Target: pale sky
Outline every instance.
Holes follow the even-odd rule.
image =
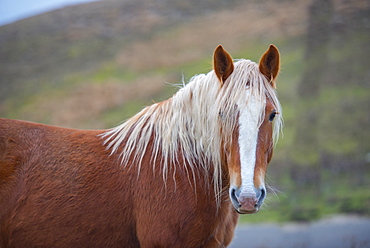
[[[0,25],[3,25],[14,22],[21,19],[53,10],[70,5],[95,1],[98,0],[0,0]]]

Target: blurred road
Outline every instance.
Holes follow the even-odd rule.
[[[236,230],[235,237],[230,247],[233,248],[370,248],[370,218],[354,216],[336,216],[305,224],[298,223],[278,224],[266,224],[244,225],[239,225]]]

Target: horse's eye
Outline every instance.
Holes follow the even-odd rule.
[[[274,119],[276,115],[277,114],[279,114],[275,111],[274,111],[270,114],[269,118],[269,122],[270,120],[272,122]]]

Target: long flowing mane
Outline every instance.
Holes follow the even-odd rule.
[[[212,169],[215,194],[219,195],[222,188],[221,177],[221,152],[222,144],[227,145],[230,141],[230,135],[222,135],[231,133],[238,125],[238,108],[253,107],[248,105],[248,98],[253,95],[263,107],[266,103],[266,98],[270,98],[277,112],[281,113],[282,111],[274,89],[265,77],[260,73],[257,63],[243,59],[235,62],[235,69],[222,87],[214,71],[208,73],[195,76],[171,98],[163,102],[154,104],[145,108],[140,112],[122,124],[104,133],[105,143],[112,153],[119,152],[123,166],[137,165],[140,173],[141,162],[145,154],[150,152],[152,161],[161,161],[161,167],[163,179],[167,179],[170,166],[180,166],[179,160],[184,161],[184,169],[189,173],[195,174],[197,170],[202,169],[208,171]],[[274,139],[276,143],[282,125],[281,114],[274,120]],[[262,121],[264,116],[263,110],[259,119]],[[146,148],[152,142],[152,150]]]

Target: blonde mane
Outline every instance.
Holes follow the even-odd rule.
[[[250,94],[256,97],[263,106],[266,104],[266,97],[270,98],[277,112],[282,113],[281,108],[274,89],[264,76],[260,72],[256,63],[243,59],[235,62],[233,71],[222,87],[213,70],[208,73],[195,76],[171,98],[163,102],[154,104],[147,107],[124,123],[104,133],[105,144],[112,154],[120,151],[121,161],[123,166],[137,164],[139,173],[142,165],[142,160],[147,152],[151,152],[152,161],[161,160],[161,168],[164,181],[166,181],[170,166],[180,166],[179,160],[183,161],[184,171],[195,174],[199,169],[213,172],[213,188],[217,197],[222,190],[221,179],[221,152],[222,144],[228,144],[232,132],[238,124],[238,109],[248,107],[248,100],[247,89],[250,90]],[[281,114],[278,114],[274,122],[274,139],[276,143],[282,124]],[[149,151],[147,149],[151,141],[153,150]],[[263,112],[259,119],[263,120]]]

